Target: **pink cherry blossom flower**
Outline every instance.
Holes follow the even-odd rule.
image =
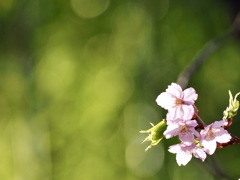
[[[189,145],[189,146],[185,144],[181,143],[182,144],[178,144],[170,146],[168,151],[172,153],[176,154],[176,160],[179,166],[184,165],[184,166],[192,159],[192,155],[196,157],[197,158],[201,159],[203,162],[206,158],[206,154],[203,149],[199,147],[194,144]]]
[[[193,88],[189,88],[182,91],[182,89],[178,84],[174,83],[170,84],[172,85],[169,85],[165,92],[161,93],[157,98],[156,101],[158,105],[167,110],[168,110],[167,119],[168,120],[174,120],[179,118],[184,120],[191,119],[194,114],[194,106],[193,108],[194,103],[198,96]]]
[[[188,144],[192,144],[194,141],[194,136],[195,134],[198,138],[199,137],[199,133],[195,130],[195,127],[199,124],[195,121],[197,120],[183,120],[179,119],[175,121],[172,121],[168,122],[168,126],[166,130],[165,130],[163,134],[164,134],[165,138],[168,139],[170,138],[178,135],[179,138],[183,143]]]
[[[226,143],[230,141],[231,137],[232,136],[228,133],[229,132],[222,127],[228,123],[224,120],[220,120],[222,121],[216,121],[213,123],[209,125],[202,130],[200,131],[201,139],[201,143],[205,149],[206,152],[210,155],[212,155],[215,151],[217,146],[217,142],[220,143]]]

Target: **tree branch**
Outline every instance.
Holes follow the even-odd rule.
[[[186,88],[188,82],[192,75],[194,75],[197,71],[203,64],[208,58],[208,57],[221,47],[226,41],[232,38],[235,34],[236,33],[231,32],[226,34],[221,37],[210,40],[200,51],[195,58],[192,59],[192,60],[187,66],[180,74],[178,77],[177,82],[182,88]]]
[[[189,80],[197,71],[203,64],[208,58],[211,54],[212,54],[217,50],[229,40],[234,38],[235,37],[239,36],[240,32],[240,14],[239,12],[234,21],[230,31],[220,37],[211,39],[211,40],[204,45],[204,46],[199,52],[179,75],[177,80],[177,84],[179,84],[183,89],[186,88],[187,85]]]
[[[191,77],[193,76],[212,54],[228,41],[240,35],[240,12],[239,12],[235,19],[229,32],[228,32],[222,36],[217,38],[214,38],[205,44],[204,46],[199,52],[179,75],[177,80],[177,84],[178,84],[184,89],[185,89]],[[211,157],[208,161],[208,162],[205,166],[206,170],[210,172],[214,175],[214,177],[220,178],[224,178],[229,180],[233,179],[227,175],[220,166],[218,162],[217,157]],[[217,144],[218,148],[222,148],[226,146],[229,146],[233,144],[240,144],[240,139],[237,137],[232,135],[232,138],[229,143],[224,143],[220,144],[220,143]],[[204,128],[205,124],[198,115],[196,118],[200,128]]]

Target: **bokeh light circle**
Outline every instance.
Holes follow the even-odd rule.
[[[110,3],[110,0],[71,0],[71,6],[73,10],[79,17],[84,18],[91,18],[96,17],[102,14],[108,7]]]
[[[126,161],[127,166],[132,173],[140,177],[148,177],[153,176],[162,168],[164,160],[164,148],[162,144],[160,144],[156,147],[152,148],[151,151],[145,152],[144,147],[141,143],[141,140],[138,138],[133,138],[131,142],[128,145],[126,149],[125,155]]]

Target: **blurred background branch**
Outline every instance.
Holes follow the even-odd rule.
[[[189,80],[198,70],[204,63],[209,57],[211,55],[221,47],[227,42],[231,40],[233,40],[239,36],[240,32],[240,13],[238,13],[232,25],[232,27],[230,27],[230,31],[225,33],[225,34],[217,38],[214,38],[212,39],[208,42],[204,46],[199,52],[190,62],[179,75],[177,81],[177,82],[183,89],[186,88],[187,85]]]

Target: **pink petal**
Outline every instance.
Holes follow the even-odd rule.
[[[175,144],[177,145],[173,145],[169,147],[168,151],[175,154],[179,152],[181,149],[181,148],[180,144]]]
[[[214,128],[218,128],[223,126],[226,125],[226,121],[224,120],[220,120],[222,121],[216,121],[213,123],[212,124],[213,129]]]
[[[171,108],[173,109],[169,109],[167,114],[166,119],[169,121],[178,119],[176,116],[176,108]]]
[[[206,152],[210,155],[211,155],[215,152],[217,145],[216,141],[212,140],[214,141],[208,141],[204,140],[203,139],[202,144],[206,150]]]
[[[178,123],[183,120],[180,119],[178,119],[170,120],[170,119],[167,121],[167,125],[178,124],[180,124]]]
[[[198,124],[196,120],[189,120],[185,121],[185,122],[187,126],[196,127]]]
[[[206,158],[206,154],[203,150],[203,149],[198,148],[194,150],[193,155],[197,158],[201,159],[203,162]]]
[[[200,134],[203,136],[205,136],[210,129],[211,128],[211,124],[206,127],[204,127],[204,129],[200,131]]]
[[[188,104],[194,104],[194,101],[197,100],[198,96],[199,95],[195,93],[197,92],[192,88],[188,88],[187,90],[186,88],[183,92],[184,97],[183,98],[184,102],[186,102]]]
[[[162,93],[157,97],[156,101],[158,105],[167,110],[170,108],[173,108],[171,107],[175,106],[176,98],[170,94],[165,92]]]
[[[167,116],[167,120],[172,120],[179,119],[190,120],[192,117],[194,113],[194,110],[192,106],[183,105],[179,105],[174,108],[169,109],[168,112]]]
[[[178,118],[182,119],[184,115],[184,111],[181,105],[180,105],[176,107],[175,110],[175,118],[174,116],[175,119]]]
[[[176,108],[177,109],[176,112],[176,116],[179,118],[186,120],[192,119],[194,112],[194,110],[192,106],[184,105],[182,105]]]
[[[176,158],[176,160],[179,166],[184,165],[184,166],[191,160],[192,156],[192,154],[190,152],[186,151],[187,152],[183,151],[179,151],[181,152],[177,153]]]
[[[194,141],[194,136],[192,132],[185,132],[183,133],[179,133],[179,138],[183,143],[187,145],[191,145]]]
[[[168,87],[166,90],[166,92],[167,92],[173,95],[178,98],[182,98],[182,89],[178,84],[174,83],[173,83],[169,86]]]
[[[216,138],[215,138],[217,142],[221,143],[225,143],[229,142],[232,137],[231,136],[228,132],[228,131],[223,129],[222,127],[221,130],[216,133],[215,134]]]
[[[168,119],[174,120],[175,119],[179,119],[177,118],[187,120],[191,119],[194,113],[194,110],[192,106],[183,105],[179,105],[174,108],[169,109],[169,114],[167,118]]]
[[[207,140],[211,140],[212,138],[208,136],[208,131],[210,131],[210,129],[211,125],[208,125],[208,126],[204,128],[204,129],[200,131],[200,133],[203,139]]]
[[[179,126],[176,124],[170,124],[172,125],[168,125],[166,130],[164,131],[163,135],[164,135],[166,139],[168,139],[172,137],[177,135],[179,132]]]

